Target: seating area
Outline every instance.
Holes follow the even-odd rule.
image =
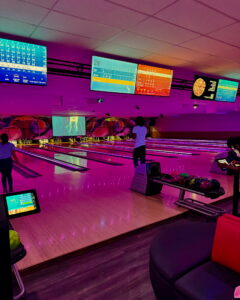
[[[240,218],[226,214],[218,218],[217,223],[213,221],[205,222],[189,220],[179,220],[173,223],[163,226],[161,230],[152,242],[150,250],[150,276],[153,289],[157,299],[172,300],[172,299],[181,300],[185,299],[192,300],[225,300],[234,299],[234,291],[236,287],[240,285]]]

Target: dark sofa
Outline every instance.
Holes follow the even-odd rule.
[[[211,259],[213,246],[216,244],[216,222],[204,222],[182,219],[171,224],[163,225],[161,230],[152,242],[150,250],[150,260],[149,265],[151,282],[155,295],[158,300],[181,300],[185,299],[198,300],[227,300],[234,299],[234,290],[240,283],[240,273],[233,270],[220,261],[214,261]],[[219,253],[219,248],[222,242],[221,231],[218,235],[220,242],[214,248],[216,253]],[[240,231],[236,230],[239,235],[239,244],[240,242]],[[226,231],[224,235],[229,235]],[[224,222],[227,222],[225,217]]]

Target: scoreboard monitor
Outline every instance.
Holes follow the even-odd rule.
[[[171,84],[173,75],[173,71],[171,70],[157,67],[139,64],[138,67],[135,93],[138,94],[146,95],[165,96],[169,96],[170,94]]]
[[[0,82],[11,83],[17,83],[33,85],[47,85],[47,48],[44,46],[0,38]]]
[[[195,79],[193,84],[192,97],[194,99],[200,99],[211,100],[215,100],[216,90],[217,92],[218,79],[215,79],[207,77],[199,76],[195,76]]]
[[[4,201],[5,201],[5,205],[7,212],[9,218],[14,218],[32,214],[40,212],[40,208],[37,195],[36,190],[24,190],[26,191],[17,192],[3,195]]]
[[[121,93],[134,94],[135,90],[136,77],[137,71],[137,64],[111,59],[95,56],[93,56],[92,59],[91,84],[91,90],[98,91],[112,92]]]
[[[226,102],[234,102],[236,98],[239,83],[238,82],[222,79],[216,79],[197,75],[195,78],[193,85],[192,95],[192,99],[197,99],[212,100]]]
[[[235,101],[238,89],[238,82],[232,81],[227,80],[219,79],[215,100],[218,101],[234,102]]]

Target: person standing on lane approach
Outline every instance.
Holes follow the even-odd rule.
[[[1,134],[0,139],[1,139],[0,148],[0,171],[2,175],[2,180],[3,192],[5,193],[12,192],[13,190],[12,169],[13,164],[12,161],[12,155],[17,162],[17,159],[15,151],[15,147],[13,143],[8,142],[8,135],[4,133],[5,134]],[[7,186],[7,181],[8,183],[8,189]]]
[[[145,161],[146,151],[145,140],[147,132],[147,128],[144,125],[145,122],[143,117],[137,117],[135,121],[136,125],[135,127],[134,125],[132,132],[134,140],[135,138],[135,143],[133,153],[133,158],[134,166],[137,167],[139,159],[141,164],[144,164],[146,160]]]

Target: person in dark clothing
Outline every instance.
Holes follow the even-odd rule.
[[[135,121],[136,125],[136,126],[133,127],[132,133],[134,140],[135,138],[135,143],[133,153],[133,158],[134,166],[137,167],[138,165],[138,161],[140,158],[140,163],[143,164],[145,163],[146,148],[145,143],[145,138],[147,133],[147,129],[144,125],[145,121],[144,121],[143,117],[137,117]]]
[[[13,191],[12,169],[12,155],[16,161],[17,159],[15,152],[15,147],[13,143],[8,142],[8,135],[3,133],[0,137],[1,141],[0,146],[0,170],[2,177],[2,184],[4,193],[11,192]],[[8,183],[8,189],[7,186],[7,181]]]
[[[227,140],[227,144],[230,149],[231,149],[228,153],[227,159],[228,163],[233,164],[236,162],[240,162],[240,137],[231,137]]]

